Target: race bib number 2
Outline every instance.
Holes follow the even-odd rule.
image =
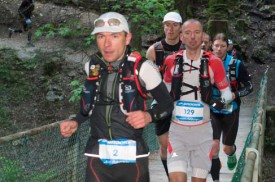
[[[100,139],[98,140],[99,144],[99,155],[102,162],[107,165],[111,165],[119,163],[135,163],[136,161],[136,141],[132,140],[125,139],[113,140]]]
[[[182,101],[177,101],[175,109],[176,116],[175,117],[181,122],[188,122],[190,123],[199,121],[203,120],[203,110],[204,106],[202,103],[198,102],[183,101],[181,100]]]

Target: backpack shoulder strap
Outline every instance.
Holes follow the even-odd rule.
[[[161,41],[159,41],[154,44],[154,48],[156,52],[159,51],[163,51],[164,49],[162,45]]]
[[[210,80],[209,68],[209,64],[210,54],[204,51],[200,61],[201,61],[200,70],[200,77],[199,75],[200,86],[201,100],[206,103],[209,104],[211,103],[212,95],[212,86]]]
[[[165,55],[163,46],[161,42],[162,41],[159,41],[154,44],[155,54],[155,61],[157,66],[162,66],[163,64],[164,59],[163,61]]]
[[[172,56],[174,62],[173,63],[174,67],[172,75],[172,81],[170,94],[172,97],[174,101],[179,100],[181,96],[181,90],[183,78],[183,51],[180,51],[175,54],[171,55],[171,58]]]
[[[133,70],[135,82],[138,90],[142,97],[146,98],[150,98],[149,97],[147,93],[146,90],[142,85],[140,81],[139,76],[141,66],[146,60],[146,59],[142,57],[142,56],[139,52],[135,51],[131,53],[128,57],[128,61],[133,61],[134,63],[135,61]]]
[[[228,67],[229,73],[229,79],[232,80],[236,80],[238,77],[238,71],[240,63],[240,60],[236,59],[233,57],[232,57],[230,61],[228,66],[229,68]]]

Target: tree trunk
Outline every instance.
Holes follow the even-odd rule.
[[[131,24],[132,39],[131,42],[131,47],[134,49],[138,50],[142,50],[142,43],[141,30],[139,29],[140,25],[139,23],[133,22]]]
[[[228,19],[229,13],[228,8],[230,7],[229,4],[228,0],[210,0],[208,4],[209,6],[207,10],[209,17],[207,31],[210,36],[211,36],[212,40],[214,36],[218,33],[223,33],[227,35],[228,33]]]
[[[225,33],[227,36],[228,30],[228,20],[209,20],[208,23],[207,31],[209,34],[212,39],[217,33]]]
[[[188,16],[188,11],[187,13],[189,3],[191,2],[187,0],[174,0],[175,4],[175,9],[179,9],[178,10],[184,22],[185,18],[186,20]]]

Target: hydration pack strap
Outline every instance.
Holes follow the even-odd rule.
[[[200,82],[200,86],[201,100],[208,104],[210,104],[210,103],[212,99],[212,86],[210,81],[209,68],[209,56],[207,55],[203,55],[201,59],[200,72],[200,76],[199,78]]]
[[[237,66],[237,59],[232,58],[230,61],[229,66],[229,70],[228,68],[229,73],[229,77],[230,81],[236,80],[237,76],[236,70]]]
[[[139,74],[140,68],[142,64],[145,60],[139,52],[135,51],[136,52],[132,52],[128,57],[128,61],[135,61],[134,68],[134,77],[136,84],[138,90],[142,97],[147,98],[145,99],[149,98],[149,97],[145,89],[141,84],[139,80]]]
[[[160,70],[162,66],[164,61],[164,55],[165,57],[164,53],[164,49],[162,43],[161,45],[161,41],[159,41],[154,44],[155,54],[155,58],[156,64],[159,68]]]
[[[170,94],[174,100],[174,101],[179,100],[181,95],[181,91],[183,76],[183,56],[179,54],[177,54],[174,61],[174,68],[172,76],[172,82]]]
[[[184,82],[183,82],[182,86],[185,86],[191,88],[192,90],[186,92],[182,92],[181,95],[186,95],[191,93],[194,92],[195,100],[199,99],[198,98],[198,93],[197,95],[198,88],[199,87],[188,84]],[[187,63],[183,63],[183,66],[187,65],[188,66],[191,68],[188,70],[184,70],[184,72],[189,72],[194,70],[198,70],[198,68],[193,66],[191,63],[191,65]]]
[[[198,87],[190,85],[191,84],[184,83],[181,85],[188,87],[192,89],[192,90],[186,92],[182,92],[181,95],[186,95],[191,93],[194,92],[195,96],[195,100],[199,99],[198,98],[198,93],[197,95]]]
[[[232,91],[236,91],[237,89],[237,80],[238,74],[237,76],[238,72],[238,63],[239,63],[237,59],[234,59],[233,56],[229,63],[228,67],[229,77],[231,88]]]

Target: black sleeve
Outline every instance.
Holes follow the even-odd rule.
[[[241,61],[244,61],[242,54],[238,51],[237,50],[236,55],[237,59]]]
[[[80,109],[78,113],[75,118],[78,123],[80,124],[84,122],[89,118],[89,114],[90,112],[93,108],[94,95],[95,93],[96,85],[95,85],[96,83],[90,80],[86,79],[84,85],[81,95],[80,104]]]
[[[156,121],[160,119],[165,118],[171,114],[174,108],[173,100],[168,91],[164,83],[162,81],[157,87],[150,91],[150,92],[153,97],[157,102],[157,104],[154,104],[151,109],[147,110],[150,114],[152,118],[153,121]]]
[[[245,96],[252,92],[253,91],[253,87],[250,74],[248,72],[242,61],[239,66],[238,75],[237,82],[238,80],[238,90],[235,92],[236,98]]]
[[[78,112],[75,118],[74,118],[79,125],[88,120],[89,116],[87,114],[86,116],[84,115],[82,114],[84,113]]]

